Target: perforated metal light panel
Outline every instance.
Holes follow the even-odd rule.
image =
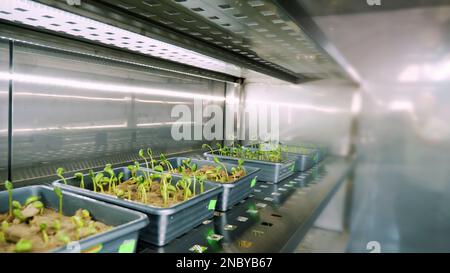
[[[210,70],[222,72],[236,76],[241,76],[240,68],[236,66],[190,50],[154,39],[129,31],[58,9],[42,4],[27,0],[2,0],[0,3],[0,18],[3,19],[32,26],[60,32],[98,42],[138,52],[160,58]]]
[[[276,69],[290,73],[301,74],[305,76],[317,77],[343,76],[342,70],[315,42],[311,40],[297,24],[291,20],[287,14],[270,0],[131,0],[100,0],[131,13],[135,14],[211,43]]]

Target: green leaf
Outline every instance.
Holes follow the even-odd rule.
[[[144,151],[145,150],[141,149],[139,151],[139,156],[143,158],[146,157],[144,155]]]
[[[24,252],[28,252],[32,250],[32,242],[29,240],[23,239],[21,239],[16,243],[15,248],[15,252],[21,253]]]
[[[56,170],[58,171],[56,171],[58,176],[62,176],[62,175],[64,172],[64,168],[61,167]]]
[[[13,190],[13,185],[10,181],[6,180],[5,183],[5,188],[10,191],[11,190]]]

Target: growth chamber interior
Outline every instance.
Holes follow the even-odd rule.
[[[74,241],[83,252],[196,252],[219,253],[328,252],[445,252],[449,249],[448,177],[447,165],[450,132],[447,90],[450,78],[448,47],[449,37],[450,8],[446,1],[303,1],[263,0],[239,1],[169,0],[121,1],[3,0],[0,4],[0,182],[6,186],[0,197],[0,217],[10,226],[4,230],[0,252],[72,251]],[[58,211],[58,190],[52,195],[55,188],[61,189],[65,204],[73,208],[60,211],[72,219],[76,233],[63,237],[55,226],[37,229],[47,231],[53,244],[37,243],[36,234],[11,235],[16,221],[32,225],[39,216],[38,202],[25,197],[34,196],[44,207]],[[89,239],[95,232],[81,233],[94,220],[110,226],[108,242]],[[118,209],[117,217],[104,217],[105,211]],[[91,217],[83,222],[77,220],[87,216],[75,209],[85,209]],[[19,205],[7,201],[10,192]],[[85,208],[78,198],[88,198]]]

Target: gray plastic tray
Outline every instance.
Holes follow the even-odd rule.
[[[232,183],[220,183],[213,181],[207,180],[213,183],[223,186],[223,193],[219,194],[216,210],[222,211],[226,211],[232,208],[236,204],[250,195],[253,191],[255,184],[252,183],[252,181],[257,175],[260,170],[257,168],[244,166],[247,175],[239,179]],[[198,168],[199,168],[205,165],[212,165],[216,166],[218,164],[209,160],[191,159],[191,163],[197,164]],[[175,169],[181,165],[183,160],[188,159],[187,157],[175,157],[167,159]],[[231,172],[231,168],[238,166],[235,164],[223,163],[227,169],[228,172]],[[174,174],[175,176],[179,176],[179,174]]]
[[[135,252],[138,238],[139,231],[148,225],[149,220],[145,214],[102,202],[89,198],[65,191],[63,191],[63,215],[72,215],[80,208],[88,210],[95,220],[115,227],[108,231],[91,236],[65,247],[57,248],[49,252],[57,253],[78,252],[88,252],[93,249],[99,252],[105,253],[122,252]],[[27,187],[19,188],[13,190],[13,199],[18,201],[24,203],[29,196],[34,195],[40,197],[40,201],[48,208],[58,209],[59,205],[59,201],[52,188],[47,186],[31,186]],[[0,211],[5,212],[8,210],[8,192],[3,190],[0,194]]]
[[[91,178],[85,174],[85,189],[79,188],[79,180],[74,177],[67,179],[67,186],[60,180],[55,181],[52,185],[57,185],[66,190],[131,209],[145,213],[150,220],[150,224],[140,232],[140,239],[144,241],[158,246],[162,246],[168,243],[199,225],[205,220],[213,217],[215,206],[213,204],[217,202],[219,194],[223,191],[221,186],[208,182],[204,182],[204,193],[196,196],[184,202],[179,203],[171,207],[164,208],[141,204],[141,203],[120,199],[114,196],[100,193],[92,191],[93,187]],[[121,167],[113,169],[116,174],[124,172],[123,182],[130,178],[130,172],[127,167]],[[173,176],[174,184],[181,178]],[[151,173],[155,171],[147,170]]]
[[[296,160],[295,167],[295,171],[299,171],[303,172],[309,169],[316,164],[320,162],[324,158],[326,154],[326,150],[323,148],[312,148],[315,146],[312,144],[291,145],[285,144],[281,144],[287,146],[290,148],[302,148],[302,151],[290,151],[286,152],[289,157],[294,157]],[[254,148],[249,146],[245,146],[245,148]],[[263,145],[269,143],[262,143]]]
[[[259,168],[258,179],[266,182],[277,183],[293,174],[295,166],[295,158],[289,156],[285,162],[279,163],[258,160],[254,160],[244,159],[244,167],[250,167]],[[205,152],[204,155],[208,160],[213,160],[214,157],[218,157],[222,161],[237,164],[239,158],[226,156],[217,155],[210,152]]]

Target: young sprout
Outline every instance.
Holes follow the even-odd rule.
[[[160,155],[160,159],[163,164],[167,166],[169,172],[173,173],[173,168],[171,164],[167,159],[165,155],[162,152]]]
[[[28,252],[32,250],[32,242],[29,240],[21,238],[16,244],[15,247],[15,252],[21,253],[24,252]]]
[[[12,204],[12,195],[13,185],[10,181],[6,180],[5,183],[5,188],[6,188],[8,192],[8,196],[9,212],[9,216],[12,216],[13,207]]]
[[[93,186],[94,192],[97,192],[97,187],[95,179],[95,175],[92,169],[90,169],[88,173],[88,174],[91,179]]]
[[[146,157],[145,156],[144,151],[145,150],[141,149],[139,151],[139,155],[143,160],[144,158],[145,164],[147,169],[149,169],[149,165]],[[149,175],[147,171],[145,171],[143,172],[145,180],[145,181],[149,181]]]
[[[93,184],[98,186],[99,187],[101,192],[103,193],[104,192],[102,182],[102,178],[103,180],[104,175],[103,173],[99,173],[96,175],[95,176],[93,180]]]
[[[24,207],[25,207],[34,202],[39,200],[39,197],[35,196],[31,196],[27,198],[25,202]]]
[[[23,215],[21,210],[19,209],[14,209],[13,212],[14,217],[22,222],[26,220],[25,216]]]
[[[39,225],[40,231],[42,234],[45,245],[47,245],[49,241],[48,235],[46,229],[47,229],[47,225],[46,223],[42,223]]]
[[[64,242],[62,243],[68,244],[70,242],[70,238],[68,236],[61,232],[62,233],[59,233],[58,237],[57,237],[59,241]]]
[[[153,170],[154,168],[155,160],[153,158],[153,154],[151,149],[149,147],[147,150],[147,155],[149,156],[151,165],[152,167]]]
[[[104,169],[104,173],[105,172],[109,175],[108,184],[108,192],[111,193],[113,187],[112,186],[113,180],[114,182],[115,174],[113,170],[112,171],[112,166],[111,164],[107,164]]]
[[[209,149],[211,154],[214,154],[214,151],[211,146],[207,144],[203,144],[202,147],[204,149],[208,148]]]
[[[59,202],[59,212],[60,218],[62,218],[63,202],[63,196],[62,191],[60,187],[55,187],[54,190],[54,192],[58,198]]]
[[[200,186],[200,193],[203,193],[204,191],[204,181],[206,181],[207,177],[207,175],[205,174],[203,175],[201,175],[197,177],[197,180]]]
[[[121,183],[124,176],[124,173],[122,172],[120,172],[117,177],[118,184],[120,184]]]
[[[220,161],[217,157],[214,157],[213,159],[215,163],[219,164],[222,168],[223,166],[223,169],[225,173],[226,180],[228,183],[229,179],[228,172],[226,166],[221,162]]]
[[[61,168],[58,168],[56,172],[57,172],[57,175],[64,183],[65,184],[67,185],[67,182],[63,175],[64,171],[65,171],[64,168],[60,167]]]
[[[84,177],[83,173],[79,172],[78,172],[74,174],[75,178],[79,179],[80,181],[80,188],[84,189],[85,188],[84,181]]]

